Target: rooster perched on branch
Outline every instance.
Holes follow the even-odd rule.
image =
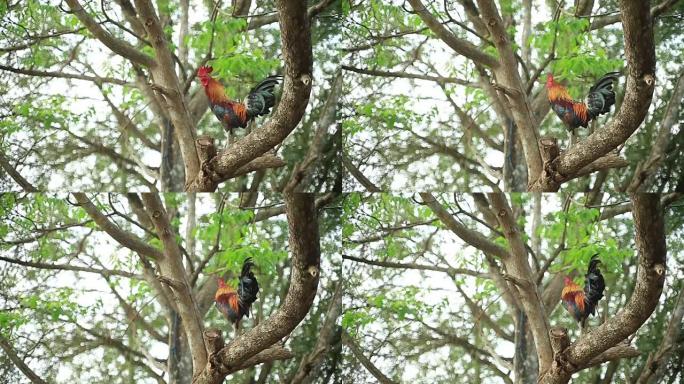
[[[243,102],[236,101],[232,100],[226,95],[224,86],[218,81],[209,75],[214,69],[210,66],[199,67],[198,76],[207,96],[209,100],[212,111],[222,124],[225,130],[232,133],[233,129],[238,127],[243,128],[255,117],[268,114],[275,103],[274,86],[278,84],[282,76],[278,75],[267,77],[254,87],[250,91],[248,95]]]
[[[604,279],[598,267],[600,261],[596,253],[590,261],[587,273],[585,276],[585,284],[583,290],[568,277],[565,277],[565,286],[562,291],[561,298],[570,314],[575,318],[575,320],[581,323],[582,328],[585,328],[586,321],[590,314],[594,316],[596,307],[599,301],[603,296],[605,285]]]
[[[548,99],[554,112],[562,120],[574,137],[575,129],[581,126],[586,128],[589,122],[600,115],[608,113],[611,106],[615,104],[615,93],[613,90],[613,84],[619,76],[619,72],[611,72],[606,74],[591,87],[585,101],[577,101],[573,100],[564,86],[555,82],[552,74],[548,74],[546,85],[548,95]]]
[[[218,288],[215,297],[216,306],[221,313],[233,324],[237,335],[239,324],[243,316],[249,317],[249,311],[252,303],[256,301],[259,290],[259,285],[251,269],[254,264],[251,258],[247,258],[244,262],[242,268],[237,289],[236,290],[226,284],[224,280],[220,278],[218,280]]]

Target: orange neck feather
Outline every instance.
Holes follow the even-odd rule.
[[[205,92],[210,101],[215,103],[218,102],[232,102],[227,97],[223,85],[211,77],[205,87]]]
[[[551,101],[572,101],[572,99],[568,92],[566,88],[559,84],[553,84],[547,88],[548,98]]]

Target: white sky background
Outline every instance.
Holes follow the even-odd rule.
[[[445,299],[448,303],[447,309],[437,311],[432,315],[425,315],[423,319],[431,326],[436,326],[445,319],[446,313],[460,313],[470,318],[470,312],[453,282],[445,273],[428,271],[388,269],[345,260],[343,275],[354,275],[354,281],[363,281],[362,285],[351,290],[364,296],[356,297],[344,296],[344,307],[363,306],[366,298],[374,292],[388,290],[386,278],[378,279],[372,278],[371,271],[379,271],[385,276],[391,276],[392,289],[386,292],[388,297],[401,296],[401,287],[422,287],[417,299],[430,306],[440,305]],[[398,367],[397,361],[383,358],[383,353],[394,357],[395,349],[382,347],[371,356],[367,355],[382,372],[389,375],[399,370],[403,382],[430,383],[443,372],[438,367],[422,377],[419,370],[426,365],[454,357],[459,354],[468,360],[470,354],[457,346],[447,346],[424,353],[420,358],[420,365],[407,364]],[[441,229],[432,240],[434,254],[444,256],[451,267],[481,270],[479,265],[483,260],[482,253],[464,242],[447,229]],[[379,345],[377,339],[402,340],[402,334],[423,325],[415,322],[397,320],[390,325],[407,324],[412,326],[392,332],[384,321],[376,321],[364,327],[359,334],[359,345],[368,348]],[[365,252],[363,246],[345,247],[344,254],[374,260],[381,260],[378,255],[386,252],[386,242],[379,241],[367,245]],[[552,223],[549,213],[561,211],[563,198],[557,194],[542,194],[542,226]],[[488,329],[483,336],[483,340],[496,340],[491,346],[498,355],[507,358],[513,358],[515,345],[497,337]],[[660,301],[661,305],[672,293],[671,285],[684,276],[684,270],[671,268]],[[472,300],[479,290],[475,283],[475,278],[467,276],[458,276],[466,282],[461,287]],[[636,274],[636,267],[632,267],[626,277],[621,277],[621,272],[604,270],[608,285],[606,292],[610,294],[610,282],[614,279],[629,278]],[[589,241],[598,244],[611,237],[613,232],[600,226]],[[412,228],[420,234],[411,239],[421,241],[435,230],[431,225]],[[470,195],[461,195],[460,205],[467,211],[477,210]],[[414,261],[419,264],[432,264],[446,266],[429,253]],[[467,339],[474,336],[475,329],[447,329],[447,331]],[[532,226],[531,202],[526,205],[526,233],[530,235]],[[477,303],[486,311],[489,304],[496,302],[505,307],[505,303],[495,297]],[[618,225],[619,239],[630,239],[629,229],[624,225]],[[562,325],[570,327],[572,338],[576,337],[576,330],[568,318],[561,316]],[[546,239],[542,238],[542,256],[546,257],[552,251]],[[556,318],[564,308],[558,305],[552,316],[551,326],[559,325]],[[608,204],[626,201],[627,196],[615,196],[602,203]],[[632,222],[631,212],[617,216],[612,220]],[[490,231],[480,225],[474,227],[466,222],[466,226],[486,234]],[[383,222],[383,226],[401,226],[409,221]],[[615,301],[610,301],[610,315],[615,314],[619,309]],[[438,200],[452,202],[452,195],[436,195]],[[504,383],[499,378],[489,378],[482,383]],[[357,239],[374,234],[356,233],[350,239]],[[671,238],[682,237],[684,233],[680,231],[669,236]],[[405,259],[388,261],[412,262],[413,255]],[[574,204],[581,204],[582,198],[578,196],[573,198]],[[363,204],[358,211],[369,212],[369,207]],[[589,324],[596,325],[598,318],[592,317]],[[675,255],[670,254],[667,259],[673,264]],[[512,325],[505,329],[512,334],[514,330]],[[633,243],[620,245],[634,249]],[[552,267],[562,261],[562,253]],[[502,371],[507,372],[506,368],[497,364]],[[457,319],[450,324],[461,324]],[[470,220],[463,214],[460,219]],[[369,375],[368,383],[373,382]],[[402,195],[408,199],[411,195]]]
[[[53,271],[54,277],[44,282],[45,289],[67,287],[75,290],[72,297],[79,306],[92,307],[100,299],[103,304],[101,315],[95,316],[94,321],[112,321],[105,319],[104,314],[113,314],[118,318],[125,322],[125,316],[121,307],[101,276],[93,273],[65,271]],[[66,257],[56,261],[45,261],[56,263],[70,263],[71,265],[99,267],[81,262],[96,257],[107,268],[121,269],[136,273],[143,273],[136,269],[137,260],[128,249],[123,248],[104,232],[95,231],[88,239],[86,249],[91,251],[78,258],[67,261]],[[332,249],[336,249],[340,233],[321,233],[321,280],[319,284],[319,290],[312,308],[319,305],[321,299],[327,298],[332,294],[325,289],[337,278],[337,270],[333,267],[340,264],[340,255],[327,253]],[[285,215],[280,215],[269,219],[269,223],[258,223],[248,237],[256,244],[264,239],[270,242],[273,250],[277,251],[282,249],[272,239],[281,236],[280,229],[273,223],[286,221]],[[25,362],[36,371],[57,369],[57,383],[66,382],[73,374],[70,363],[57,366],[46,366],[42,359],[29,359]],[[214,196],[207,194],[197,194],[196,215],[198,222],[202,216],[215,212]],[[156,358],[164,359],[168,357],[168,346],[151,338],[145,338],[144,342],[150,345],[149,353]],[[84,362],[90,365],[103,358],[102,346],[75,357],[75,362]],[[130,279],[114,277],[118,282],[117,290],[122,297],[126,298],[131,292]],[[187,213],[187,205],[184,201],[180,208],[181,223],[179,232],[185,240]],[[144,304],[163,310],[151,296],[146,296],[132,304],[138,309]],[[17,291],[29,290],[36,284],[36,280],[25,279],[16,287]],[[2,252],[3,256],[28,260],[24,252],[16,254],[14,249]],[[232,194],[226,204],[226,210],[236,210],[237,195]],[[115,204],[116,209],[123,212],[130,212],[124,198],[119,198],[120,202]],[[21,334],[29,334],[37,328],[29,323],[20,328]],[[109,335],[126,343],[127,336],[117,331]],[[84,319],[80,319],[79,324],[88,328],[93,328],[89,316]],[[268,206],[273,202],[261,196],[256,206]],[[83,228],[71,228],[71,232],[85,234],[90,230]],[[230,324],[221,322],[221,326],[232,336],[232,328]],[[130,230],[141,238],[144,234],[136,226]],[[102,194],[96,196],[100,202],[106,202],[107,196]],[[102,367],[114,376],[114,367]],[[80,376],[83,381],[88,381],[88,371]],[[281,278],[289,281],[289,268]],[[310,314],[302,322],[298,328],[310,321]],[[264,224],[270,228],[271,238],[263,228]],[[38,244],[32,243],[25,247],[34,250]],[[31,268],[12,266],[26,272]],[[246,324],[247,329],[253,326],[251,318]],[[201,244],[197,242],[196,246],[201,257]],[[289,253],[289,247],[286,241],[283,249]],[[299,331],[295,329],[293,339],[297,337]],[[275,302],[270,304],[277,308],[280,304]],[[123,223],[123,219],[115,218],[116,222]],[[205,279],[206,275],[200,275],[200,282]],[[0,265],[5,266],[6,262],[0,261]],[[265,319],[271,313],[265,312]],[[150,378],[149,383],[157,382]],[[205,318],[205,326],[209,324]],[[261,278],[275,278],[269,276]]]

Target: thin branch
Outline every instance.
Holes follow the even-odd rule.
[[[153,67],[157,65],[155,59],[143,53],[136,48],[125,41],[118,39],[101,27],[99,23],[92,18],[81,5],[78,0],[65,0],[74,14],[95,37],[114,52],[138,64],[148,67]]]
[[[9,341],[4,336],[0,335],[0,346],[12,362],[32,383],[37,384],[47,384],[47,382],[45,381],[34,371],[19,357],[17,352],[12,346]]]
[[[356,344],[354,340],[350,337],[346,331],[343,331],[342,338],[343,343],[349,348],[356,359],[377,379],[379,383],[384,384],[393,384],[396,383],[386,376],[365,356],[361,347]]]
[[[407,0],[413,9],[423,21],[431,30],[436,35],[445,43],[457,53],[462,55],[476,62],[491,68],[496,68],[500,65],[499,61],[495,57],[483,52],[480,48],[465,40],[458,38],[441,23],[423,4],[420,0]]]

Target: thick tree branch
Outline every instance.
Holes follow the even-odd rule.
[[[289,289],[281,307],[276,310],[271,316],[252,329],[241,335],[219,350],[212,349],[208,343],[207,353],[209,357],[206,366],[201,367],[202,371],[193,381],[194,384],[215,384],[222,383],[227,374],[233,372],[251,357],[272,346],[287,335],[304,319],[312,304],[316,294],[320,271],[320,249],[317,214],[313,194],[286,194],[285,199],[289,230],[289,241],[292,263]]]
[[[666,248],[663,212],[658,195],[648,194],[640,194],[632,197],[634,222],[636,235],[635,244],[638,255],[638,266],[634,290],[627,304],[619,310],[617,314],[589,333],[585,333],[574,343],[557,355],[551,367],[541,378],[540,383],[550,384],[567,383],[572,374],[586,366],[595,358],[612,347],[616,346],[639,329],[655,310],[665,281],[666,265]]]
[[[154,83],[152,87],[166,103],[166,107],[173,126],[173,131],[178,141],[184,164],[186,186],[194,179],[200,170],[200,164],[195,145],[195,128],[191,121],[189,112],[181,90],[181,85],[175,71],[175,62],[164,32],[151,1],[147,0],[135,0],[136,7],[153,48],[159,65],[150,69]]]
[[[502,260],[505,266],[507,275],[514,279],[514,292],[517,291],[524,310],[529,322],[536,347],[540,372],[545,371],[551,363],[552,351],[550,341],[548,337],[549,327],[548,320],[545,313],[542,299],[528,261],[527,250],[523,242],[511,209],[503,193],[493,193],[488,196],[493,207],[497,214],[497,218],[511,249],[511,256]]]
[[[494,243],[479,233],[469,229],[459,222],[436,200],[432,194],[428,193],[420,193],[421,197],[425,203],[442,222],[448,228],[466,243],[482,251],[503,259],[509,257],[509,252],[504,248]]]
[[[501,66],[493,70],[500,89],[504,90],[503,97],[507,99],[521,140],[528,170],[528,184],[541,173],[542,161],[538,146],[537,122],[527,99],[524,85],[518,73],[518,62],[516,58],[503,22],[494,2],[490,0],[477,0],[479,9],[493,39],[494,44],[500,56]]]
[[[351,351],[355,358],[377,379],[379,383],[384,384],[393,384],[394,382],[390,378],[386,376],[364,355],[363,350],[360,346],[356,344],[346,331],[343,331],[342,338],[343,344],[350,348]]]
[[[313,79],[312,70],[313,60],[309,19],[307,14],[305,1],[291,1],[279,0],[277,4],[279,12],[283,59],[285,63],[285,76],[282,96],[277,108],[272,114],[268,122],[257,128],[212,159],[206,164],[215,174],[220,175],[219,181],[209,177],[197,177],[192,184],[188,186],[187,191],[214,191],[220,182],[231,178],[239,168],[260,156],[283,141],[294,129],[303,116],[308,103]]]
[[[167,212],[162,203],[159,195],[146,193],[142,197],[143,202],[154,226],[157,234],[162,243],[164,250],[164,257],[158,260],[161,275],[159,278],[162,283],[170,286],[175,296],[178,310],[186,336],[187,336],[193,363],[193,376],[203,369],[207,360],[206,350],[202,336],[202,320],[196,303],[193,297],[188,278],[182,263],[182,256],[180,248],[176,242],[175,231],[171,226]]]
[[[655,85],[655,47],[653,29],[653,22],[649,9],[650,1],[626,0],[621,0],[621,15],[624,33],[625,51],[628,66],[627,75],[626,92],[620,109],[615,115],[612,121],[602,128],[598,129],[588,137],[562,154],[549,165],[554,172],[562,176],[559,180],[551,175],[540,175],[535,183],[529,189],[537,191],[556,191],[560,188],[563,178],[571,178],[582,168],[616,148],[627,140],[643,121],[649,109]]]
[[[28,192],[38,192],[38,189],[31,183],[27,180],[10,164],[9,159],[6,158],[4,154],[0,152],[0,167],[21,187],[23,191]]]
[[[369,192],[382,192],[382,189],[377,186],[369,179],[363,174],[359,168],[355,166],[349,157],[342,151],[340,154],[342,164],[347,171]]]

